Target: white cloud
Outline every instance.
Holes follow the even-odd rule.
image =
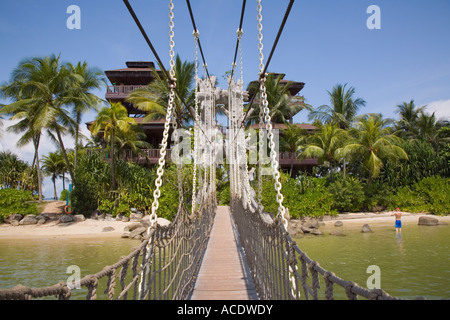
[[[435,114],[436,118],[440,119],[440,118],[449,120],[450,118],[450,99],[448,100],[440,100],[431,102],[427,104],[427,106],[426,111],[431,113],[435,111]]]

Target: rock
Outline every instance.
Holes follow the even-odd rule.
[[[108,232],[116,230],[112,227],[104,227],[102,230],[102,232]]]
[[[13,221],[10,221],[10,224],[13,226],[19,226],[19,221],[15,220],[11,220]]]
[[[315,230],[313,228],[309,228],[302,225],[301,228],[302,232],[305,233],[310,233],[313,231],[311,230]]]
[[[45,224],[45,223],[48,219],[48,217],[44,215],[39,215],[37,218],[38,221],[37,222],[38,225]]]
[[[96,220],[97,220],[100,214],[100,212],[97,208],[97,210],[93,211],[91,214],[90,218]]]
[[[130,232],[124,232],[121,234],[121,238],[129,238]]]
[[[163,227],[165,227],[171,224],[171,221],[168,220],[164,218],[157,218],[157,224]]]
[[[138,239],[140,238],[136,236],[142,236],[142,233],[146,232],[147,228],[143,227],[139,227],[130,232],[129,237],[129,238],[134,239]]]
[[[433,217],[427,216],[421,216],[418,221],[418,225],[429,226],[435,226],[439,225],[439,220]]]
[[[319,227],[319,222],[316,220],[310,220],[312,221],[303,223],[303,225],[305,228],[314,229],[318,229]]]
[[[79,214],[73,216],[73,221],[76,222],[81,222],[86,220],[84,216],[85,215]]]
[[[341,231],[337,230],[332,230],[334,231],[330,232],[330,235],[339,236],[345,236]]]
[[[73,222],[73,216],[69,215],[64,215],[60,217],[59,222],[62,223],[68,223]]]
[[[131,213],[130,216],[130,221],[133,222],[139,222],[141,221],[143,217],[142,213]]]
[[[17,221],[18,222],[22,220],[23,219],[23,215],[19,214],[10,214],[7,219],[3,220],[7,223],[13,224],[12,223],[13,221]]]
[[[142,224],[140,223],[132,223],[130,224],[126,226],[125,226],[123,231],[126,232],[130,232],[140,227],[142,227]]]
[[[361,231],[363,233],[368,233],[372,232],[371,228],[370,228],[369,224],[364,224]]]
[[[107,214],[106,213],[105,218],[106,221],[110,221],[114,220],[113,217],[113,215],[111,214]]]
[[[126,216],[123,216],[121,221],[124,222],[129,222],[130,220],[130,218]]]
[[[322,235],[322,232],[320,230],[316,229],[312,229],[310,233],[316,235]]]
[[[38,220],[36,216],[37,215],[30,215],[32,214],[25,216],[19,223],[19,225],[30,225],[37,224]]]
[[[334,224],[335,227],[339,227],[343,226],[343,222],[341,221],[336,221]]]

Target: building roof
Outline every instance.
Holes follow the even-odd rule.
[[[150,83],[155,77],[153,72],[156,71],[160,77],[163,76],[162,71],[155,69],[154,63],[150,61],[126,61],[127,68],[116,69],[110,70],[105,71],[105,75],[107,76],[111,83],[119,85],[119,84],[130,85],[146,85]]]

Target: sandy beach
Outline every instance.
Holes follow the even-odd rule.
[[[0,239],[61,238],[73,238],[120,237],[125,227],[132,222],[112,221],[102,220],[87,219],[83,222],[59,223],[56,221],[51,221],[41,225],[25,225],[15,226],[5,223],[0,224]],[[324,217],[325,228],[332,227],[336,221],[342,221],[347,228],[360,228],[365,224],[380,227],[384,226],[391,227],[394,225],[394,217],[390,215],[394,212],[389,211],[378,213],[365,212],[355,213],[344,213],[337,216],[329,217]],[[411,213],[403,212],[402,221],[404,224],[413,223],[417,224],[420,217],[429,214]],[[44,212],[56,214],[60,214],[65,204],[60,202],[57,202],[48,204]],[[450,216],[439,216],[429,215],[439,220],[439,222],[450,224]]]

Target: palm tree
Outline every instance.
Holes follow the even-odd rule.
[[[306,130],[302,129],[295,124],[286,123],[286,127],[281,130],[279,141],[280,151],[283,152],[296,153],[301,147],[305,139],[306,135]],[[293,162],[291,162],[290,172],[291,178],[293,171]]]
[[[331,181],[333,181],[333,173],[335,164],[342,156],[340,149],[344,144],[348,136],[347,132],[339,127],[335,124],[326,124],[321,126],[320,130],[312,136],[309,142],[305,147],[300,155],[300,158],[309,158],[313,157],[318,159],[319,163],[328,163]]]
[[[134,104],[139,109],[147,113],[145,120],[149,121],[153,120],[157,120],[165,117],[167,108],[170,90],[168,86],[167,79],[160,77],[156,71],[153,71],[155,80],[145,87],[137,89],[130,93],[126,101]],[[194,103],[194,63],[182,62],[178,54],[176,57],[174,71],[175,69],[176,88],[180,95],[176,95],[174,102],[174,114],[176,118],[178,128],[180,128],[187,122],[194,117],[195,112],[192,107]],[[182,100],[187,104],[183,104]]]
[[[384,161],[388,159],[408,159],[408,156],[404,150],[397,145],[403,140],[393,133],[393,129],[387,125],[391,123],[391,120],[383,119],[381,115],[374,114],[362,115],[352,131],[354,138],[344,147],[340,151],[344,155],[354,155],[358,161],[361,161],[369,175],[368,180],[369,186],[373,178],[377,178],[384,164]]]
[[[417,136],[417,127],[416,125],[420,115],[424,110],[427,106],[417,107],[416,106],[413,99],[409,102],[404,102],[396,106],[396,111],[400,116],[400,120],[396,123],[396,127],[400,134],[400,136],[412,138]]]
[[[136,120],[132,118],[128,117],[127,109],[120,103],[110,103],[110,107],[105,107],[101,109],[96,119],[90,129],[93,135],[96,135],[102,131],[104,139],[109,142],[110,148],[110,153],[111,187],[113,191],[116,187],[115,168],[115,153],[114,146],[116,141],[116,137],[119,131],[126,133],[131,130],[131,126],[136,125]]]
[[[449,140],[448,138],[442,137],[440,133],[440,129],[448,125],[448,121],[440,119],[436,119],[435,112],[431,114],[427,114],[421,111],[416,122],[416,125],[418,136],[428,142],[435,147],[439,144],[448,142]]]
[[[17,155],[12,153],[9,151],[2,151],[0,154],[0,186],[3,188],[22,188],[21,183],[21,176],[28,167],[27,163],[19,159]]]
[[[56,180],[61,173],[64,169],[65,164],[62,155],[62,153],[58,152],[50,152],[48,156],[43,156],[42,159],[42,169],[44,173],[48,176],[50,176],[53,183],[54,189],[54,200],[58,200],[56,185]]]
[[[330,97],[331,102],[331,106],[323,105],[310,113],[309,118],[311,120],[320,120],[325,123],[333,123],[342,129],[348,129],[355,116],[360,108],[365,106],[366,102],[361,98],[354,99],[355,89],[352,87],[345,91],[346,85],[339,84],[334,87],[332,91],[327,91]]]
[[[35,127],[36,125],[34,121],[36,118],[34,114],[35,109],[20,104],[18,105],[8,105],[1,109],[0,112],[3,113],[12,115],[11,120],[21,120],[18,122],[8,127],[7,130],[16,134],[24,133],[19,139],[16,144],[19,149],[31,142],[33,143],[34,150],[34,154],[32,168],[36,168],[38,191],[38,198],[41,202],[43,198],[42,191],[42,178],[39,161],[39,154],[38,150],[41,136],[40,129]]]
[[[312,110],[312,108],[309,104],[305,104],[302,97],[295,96],[291,96],[289,89],[292,83],[281,84],[282,76],[276,76],[272,73],[268,73],[265,84],[268,104],[270,111],[271,121],[278,123],[285,123],[292,119],[293,117],[303,109]],[[259,103],[256,103],[248,108],[250,108],[247,119],[250,123],[255,123],[259,122]],[[249,86],[248,91],[252,91],[256,92],[259,86],[259,82]],[[260,98],[260,94],[259,92],[254,102],[259,102]]]
[[[76,125],[70,116],[68,110],[64,107],[79,100],[73,94],[73,88],[79,85],[83,80],[82,76],[73,73],[65,66],[61,66],[59,60],[59,56],[53,55],[41,58],[33,58],[22,61],[12,74],[12,80],[10,84],[2,87],[5,96],[16,98],[16,101],[1,109],[7,108],[12,112],[26,108],[30,109],[29,113],[33,117],[29,119],[30,133],[37,135],[46,130],[49,135],[58,142],[60,149],[63,154],[73,184],[75,184],[74,174],[67,155],[62,136],[66,131],[73,132]]]
[[[107,84],[103,76],[103,72],[94,68],[90,68],[86,62],[78,62],[76,66],[69,63],[67,66],[72,73],[81,76],[83,80],[79,85],[74,87],[72,95],[77,98],[73,103],[73,108],[72,112],[76,123],[75,130],[75,143],[74,166],[74,171],[76,174],[78,148],[80,136],[80,126],[82,114],[92,110],[98,110],[97,107],[102,100],[91,92],[91,90],[98,89]]]

